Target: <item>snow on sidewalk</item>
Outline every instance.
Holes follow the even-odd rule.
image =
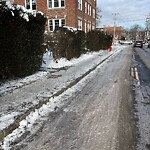
[[[108,51],[102,51],[95,53],[96,52],[82,55],[80,58],[69,61],[62,59],[57,63],[54,63],[49,55],[49,53],[45,54],[44,56],[46,60],[46,64],[43,64],[43,68],[47,68],[47,72],[39,72],[34,75],[27,77],[26,78],[13,81],[9,81],[8,83],[4,84],[0,87],[0,92],[2,89],[5,94],[0,97],[1,104],[0,113],[0,131],[8,127],[12,124],[15,119],[18,115],[22,115],[27,111],[35,106],[45,99],[49,99],[56,93],[67,86],[68,86],[70,82],[74,81],[79,77],[86,73],[90,69],[98,64],[106,58],[111,55],[123,49],[123,47],[118,46],[114,46],[113,48],[113,52],[111,53]],[[56,78],[51,78],[52,74],[50,74],[50,70],[52,69],[56,69],[56,71],[59,67],[64,69],[59,69],[59,71],[54,72],[53,75],[56,75]],[[8,93],[7,91],[8,87],[11,91],[11,93]]]

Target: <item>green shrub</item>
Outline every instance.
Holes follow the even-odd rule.
[[[100,46],[99,31],[97,30],[91,30],[93,31],[89,31],[86,35],[86,46],[89,50],[90,48],[90,51],[99,51],[100,50]]]
[[[84,54],[85,46],[85,33],[82,31],[75,31],[73,32],[67,29],[63,28],[58,28],[55,32],[51,33],[48,33],[46,36],[46,42],[48,46],[49,47],[51,48],[53,53],[53,57],[55,60],[59,59],[63,57],[69,60],[73,58],[78,58],[83,52]]]
[[[24,11],[20,6],[20,9],[17,5],[13,5],[12,8],[9,8],[5,5],[0,5],[0,54],[0,75],[10,77],[14,76],[17,77],[21,77],[32,74],[33,73],[39,69],[42,63],[42,59],[43,53],[41,47],[41,46],[43,42],[43,34],[45,30],[45,25],[46,19],[42,14],[38,13],[35,16],[29,13],[24,12]],[[28,20],[25,19],[28,17]]]
[[[112,36],[101,31],[95,30],[91,30],[93,31],[89,31],[86,36],[86,46],[89,50],[90,48],[90,51],[99,51],[101,49],[105,50],[109,48],[112,44],[112,38],[113,40]]]

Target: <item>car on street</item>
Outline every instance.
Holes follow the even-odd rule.
[[[136,42],[135,40],[133,47],[138,47],[143,48],[143,41],[141,40],[137,40]]]
[[[149,40],[148,45],[147,47],[150,48],[150,42]]]
[[[123,40],[125,41],[120,41],[120,44],[123,45],[129,45],[133,44],[132,40]]]

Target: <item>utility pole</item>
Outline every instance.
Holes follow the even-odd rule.
[[[116,27],[117,15],[119,15],[119,13],[112,13],[112,14],[114,17],[114,32],[113,37],[114,35],[114,39],[115,41],[116,33],[116,28],[115,30]]]

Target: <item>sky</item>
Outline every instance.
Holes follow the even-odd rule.
[[[125,28],[129,28],[136,24],[138,24],[143,27],[145,27],[146,21],[146,19],[149,15],[150,17],[150,0],[97,0],[97,7],[102,11],[101,14],[102,15],[101,22],[99,25],[99,27],[110,26],[114,26],[114,16],[113,14],[117,13],[116,18],[116,24],[117,26],[121,26]]]

